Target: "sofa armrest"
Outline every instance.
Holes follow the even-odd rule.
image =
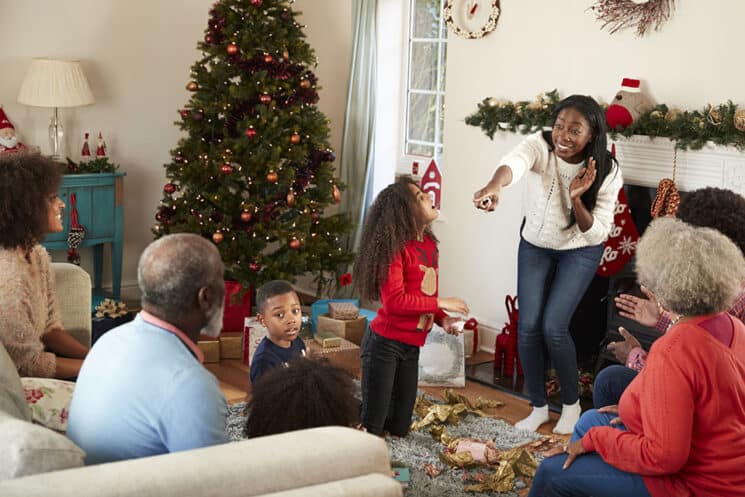
[[[135,497],[250,497],[346,480],[353,480],[360,476],[379,474],[389,478],[390,484],[384,495],[400,495],[400,484],[390,477],[390,464],[387,446],[381,438],[349,428],[337,427],[324,427],[253,439],[200,449],[132,460],[42,474],[0,482],[0,496],[47,496],[52,488],[56,497],[130,496]],[[358,495],[357,487],[348,482],[349,495]],[[377,478],[377,485],[386,485]]]
[[[55,281],[55,295],[60,312],[63,328],[84,345],[89,347],[91,343],[92,326],[91,317],[91,304],[92,300],[90,275],[78,266],[68,263],[52,263]]]

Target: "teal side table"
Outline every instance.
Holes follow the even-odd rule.
[[[121,295],[121,286],[123,243],[123,178],[126,173],[108,173],[64,175],[59,195],[66,205],[63,222],[64,228],[62,232],[49,234],[42,245],[49,250],[68,250],[67,235],[69,231],[71,212],[69,197],[72,192],[76,194],[78,217],[79,222],[86,230],[86,235],[79,247],[93,247],[94,263],[94,293],[102,293],[103,251],[105,243],[111,243],[112,286],[114,299],[119,300]]]

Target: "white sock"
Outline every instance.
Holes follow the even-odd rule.
[[[514,424],[516,429],[534,432],[543,424],[549,421],[548,405],[544,405],[543,407],[534,407],[530,415]]]
[[[581,414],[581,407],[578,399],[577,402],[571,405],[563,404],[560,418],[554,427],[553,432],[559,434],[572,434],[575,425],[579,419]]]

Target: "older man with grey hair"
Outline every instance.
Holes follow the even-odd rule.
[[[225,442],[226,402],[215,377],[202,366],[203,354],[196,345],[200,332],[216,338],[221,328],[224,299],[223,266],[219,253],[212,243],[194,234],[175,234],[158,239],[144,250],[138,266],[138,281],[142,294],[142,310],[134,321],[110,331],[99,340],[83,364],[71,403],[67,435],[86,452],[86,464],[93,464],[148,456],[208,446]]]

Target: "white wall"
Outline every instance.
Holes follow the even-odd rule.
[[[188,101],[189,95],[184,87],[189,78],[190,66],[200,57],[195,45],[203,36],[212,0],[97,1],[77,0],[54,2],[43,0],[27,0],[23,2],[4,2],[0,35],[0,101],[25,143],[41,146],[42,151],[48,151],[47,128],[51,109],[25,107],[15,101],[31,57],[44,56],[76,58],[81,60],[96,100],[93,106],[60,111],[72,155],[75,159],[81,146],[83,132],[103,132],[112,158],[126,172],[124,210],[124,285],[136,286],[136,266],[139,255],[152,238],[150,229],[165,179],[163,164],[169,160],[169,150],[176,145],[180,132],[173,123],[178,117],[177,110]],[[298,0],[293,7],[305,13],[298,20],[306,25],[307,41],[315,48],[319,63],[316,72],[323,87],[319,107],[331,121],[331,144],[338,151],[341,141],[351,44],[351,4],[346,0]],[[91,268],[91,249],[82,250],[84,268]],[[64,258],[64,252],[58,252],[54,258]],[[109,272],[106,268],[104,279],[109,282]]]
[[[519,141],[521,135],[503,134],[491,141],[477,128],[465,125],[464,119],[485,96],[492,96],[513,100],[532,99],[540,92],[557,88],[562,96],[580,92],[611,101],[623,77],[638,77],[644,80],[650,93],[657,101],[684,108],[702,108],[707,102],[720,103],[730,99],[745,106],[745,68],[738,39],[745,12],[745,2],[738,0],[714,0],[706,2],[677,2],[672,18],[660,31],[638,40],[630,31],[609,35],[586,9],[593,3],[589,0],[548,1],[544,0],[502,2],[503,11],[496,30],[483,40],[468,40],[449,34],[443,159],[444,179],[443,222],[435,228],[440,239],[440,294],[462,296],[481,320],[500,328],[505,320],[504,295],[516,293],[516,252],[522,205],[522,187],[517,187],[505,192],[498,210],[490,215],[475,211],[470,202],[473,192],[488,181],[501,156]]]

